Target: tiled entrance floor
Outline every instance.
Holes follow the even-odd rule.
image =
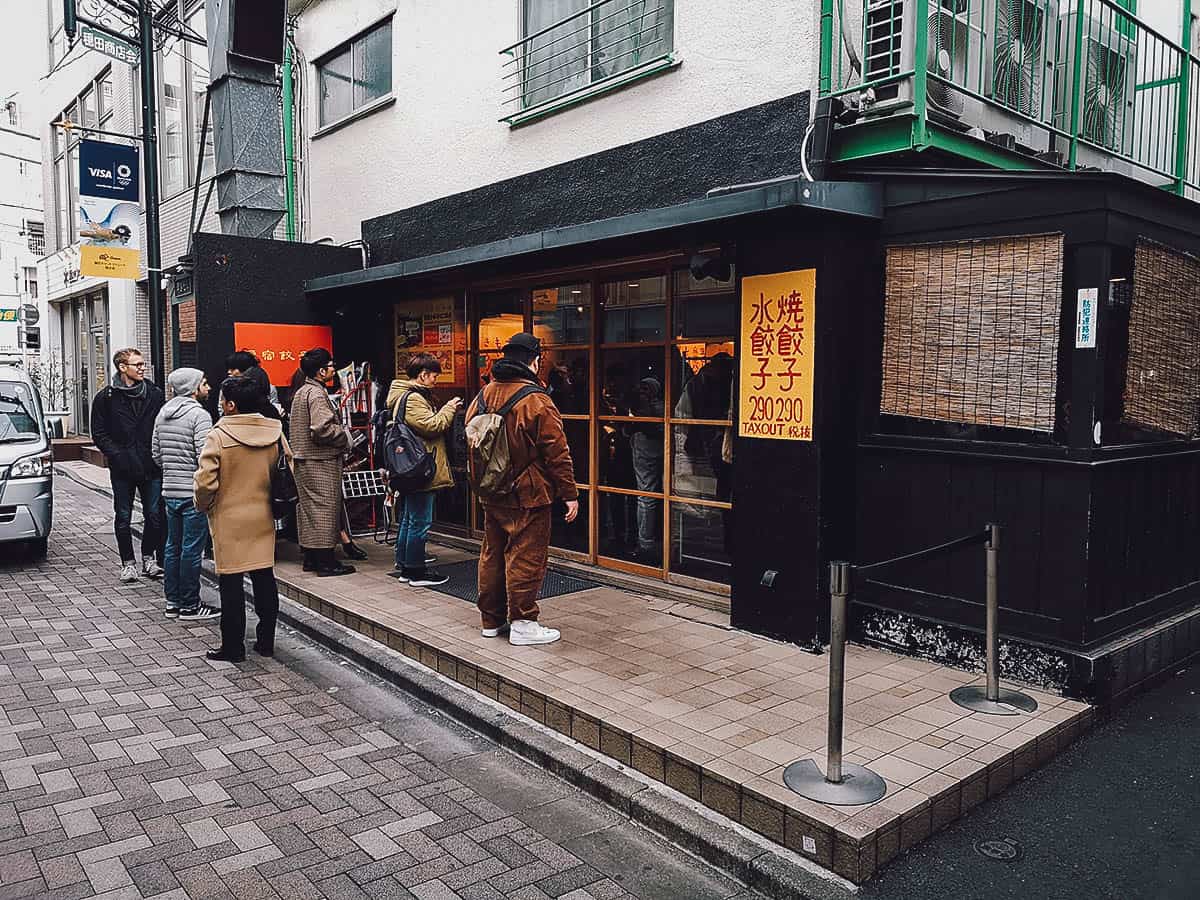
[[[1054,756],[1091,725],[1094,710],[1085,704],[1030,690],[1040,705],[1034,715],[990,716],[969,713],[950,702],[947,692],[980,676],[860,646],[847,648],[845,760],[870,766],[887,780],[888,794],[877,803],[859,807],[833,807],[801,799],[782,784],[783,767],[797,759],[814,758],[824,768],[828,658],[729,628],[728,615],[603,587],[545,600],[542,619],[564,633],[559,644],[516,648],[501,640],[481,638],[475,608],[444,594],[408,587],[389,578],[391,548],[368,546],[373,559],[352,576],[323,580],[302,572],[296,560],[281,560],[277,570],[284,595],[391,647],[457,681],[685,793],[726,816],[856,882],[867,881],[880,866]],[[470,557],[458,550],[435,548],[444,564]]]

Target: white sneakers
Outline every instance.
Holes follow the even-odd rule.
[[[146,577],[152,578],[156,578],[160,577],[164,574],[164,570],[159,566],[154,558],[150,557],[143,560],[142,574]]]
[[[500,626],[495,628],[481,628],[481,635],[486,638],[495,638],[509,633],[510,627],[508,623],[505,623]]]
[[[561,636],[557,629],[548,628],[535,621],[521,620],[511,622],[509,637],[510,644],[518,646],[548,644],[558,641]]]
[[[138,568],[135,563],[130,562],[122,567],[120,578],[121,582],[125,583],[136,582],[139,577]]]
[[[165,572],[153,557],[144,559],[140,570],[136,563],[132,561],[122,565],[120,579],[124,583],[136,582],[140,576],[155,579],[162,577]]]

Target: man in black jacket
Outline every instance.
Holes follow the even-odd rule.
[[[140,574],[134,558],[131,526],[132,511],[135,493],[140,495],[144,520],[142,542],[142,576],[157,578],[164,573],[157,558],[161,552],[161,503],[162,473],[152,456],[152,441],[155,418],[165,402],[162,390],[145,378],[145,362],[140,350],[129,348],[118,351],[113,357],[117,372],[110,385],[98,393],[94,399],[91,414],[92,436],[95,444],[104,453],[109,469],[114,498],[114,527],[121,558],[121,581],[126,582],[136,581]]]

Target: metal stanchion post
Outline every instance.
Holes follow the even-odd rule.
[[[842,758],[844,701],[846,623],[848,597],[851,590],[852,567],[846,562],[835,562],[830,565],[831,610],[831,630],[828,697],[827,750],[826,773],[822,775],[816,763],[811,758],[790,764],[784,771],[784,782],[789,788],[808,799],[833,805],[858,805],[874,802],[886,794],[886,784],[879,775],[862,766],[844,763]]]
[[[986,698],[993,702],[999,702],[998,610],[998,556],[1001,527],[993,523],[988,526],[989,538],[985,548],[986,562],[986,627]]]
[[[995,715],[1016,715],[1022,712],[1034,712],[1037,708],[1037,701],[1022,692],[999,688],[999,637],[998,620],[999,598],[999,580],[998,565],[1002,526],[994,523],[987,526],[988,536],[985,551],[986,556],[985,645],[985,686],[971,685],[955,688],[949,696],[958,705],[976,712]]]

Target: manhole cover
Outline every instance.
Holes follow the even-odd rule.
[[[1018,842],[1009,838],[980,841],[975,844],[975,850],[982,855],[991,859],[1008,862],[1016,860],[1020,854],[1020,846]]]

